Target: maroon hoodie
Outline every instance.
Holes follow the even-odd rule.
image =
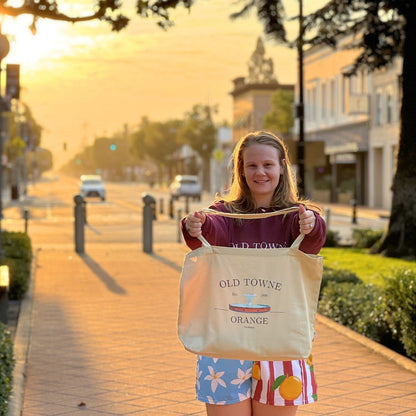
[[[289,247],[300,233],[299,228],[299,216],[298,212],[293,212],[288,214],[273,216],[268,218],[256,219],[243,219],[240,225],[235,219],[214,215],[206,214],[206,220],[202,227],[202,234],[211,245],[241,248],[276,248]],[[324,221],[320,215],[315,212],[316,222],[312,231],[306,235],[300,246],[301,251],[310,254],[318,254],[325,241],[326,233],[326,226]],[[185,227],[185,218],[181,223],[183,235],[186,243],[192,250],[201,246],[201,242],[196,238],[190,236]],[[220,201],[209,207],[219,211],[227,212],[224,202]],[[274,210],[270,208],[259,208],[257,212],[269,212]]]

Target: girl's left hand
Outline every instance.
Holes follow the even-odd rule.
[[[309,210],[306,209],[304,205],[300,205],[299,208],[299,219],[300,233],[304,234],[305,235],[309,234],[314,229],[316,221],[315,215],[313,211]]]

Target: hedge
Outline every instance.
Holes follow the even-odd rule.
[[[409,270],[396,270],[393,276],[387,279],[384,287],[358,282],[340,282],[333,279],[328,281],[322,289],[318,309],[320,313],[349,328],[405,355],[416,361],[416,272]]]
[[[12,374],[14,366],[13,350],[13,346],[10,333],[6,325],[0,323],[0,416],[6,416],[8,411],[8,402],[9,398],[12,388]]]
[[[31,241],[27,234],[20,232],[12,232],[2,231],[2,245],[5,258],[4,259],[3,263],[9,266],[10,283],[9,290],[9,299],[16,300],[21,300],[26,292],[29,286],[31,266],[32,256],[32,250]]]
[[[391,330],[395,338],[402,343],[408,356],[416,360],[416,272],[406,269],[400,269],[393,278],[386,279],[385,290],[385,296],[386,318],[389,324]]]

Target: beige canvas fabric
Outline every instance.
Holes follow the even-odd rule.
[[[304,236],[300,235],[290,247],[273,249],[236,248],[212,246],[202,237],[203,246],[187,254],[183,266],[180,287],[180,300],[178,322],[178,335],[185,348],[191,352],[212,357],[251,360],[287,360],[307,358],[311,352],[315,318],[324,262],[321,256],[306,254],[298,249]],[[283,212],[276,211],[267,215],[278,215]],[[252,218],[261,214],[243,216]],[[215,215],[225,214],[214,211]]]

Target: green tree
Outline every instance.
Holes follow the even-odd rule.
[[[293,126],[294,122],[292,112],[294,101],[294,92],[290,90],[284,90],[280,89],[273,94],[272,99],[272,108],[270,112],[264,117],[264,127],[267,129],[272,130],[278,133],[283,136],[287,136]]]
[[[36,174],[40,175],[44,172],[51,169],[53,166],[53,157],[52,153],[47,149],[45,149],[38,147],[33,151],[28,153],[27,161],[26,162],[28,167],[28,171],[32,176],[35,175],[35,170],[37,170]]]
[[[203,166],[202,165],[203,179],[203,188],[207,191],[210,187],[210,162],[213,150],[215,149],[217,142],[217,129],[213,120],[213,114],[217,112],[216,106],[212,106],[197,104],[193,106],[191,111],[185,114],[184,124],[180,132],[180,135],[184,143],[189,145],[201,158]]]
[[[178,132],[181,127],[183,122],[175,119],[164,122],[152,122],[147,117],[143,117],[138,130],[132,135],[131,144],[132,152],[142,160],[149,158],[156,164],[158,171],[158,181],[161,183],[167,174],[171,175],[172,166],[174,162],[173,155],[179,148],[181,144],[178,137]]]

